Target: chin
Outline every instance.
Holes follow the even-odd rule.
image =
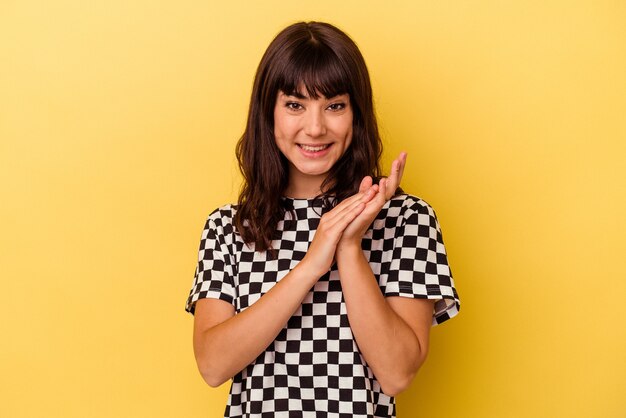
[[[325,175],[329,172],[331,167],[317,167],[313,168],[301,167],[296,167],[298,171],[299,171],[303,174],[309,176],[320,176]]]

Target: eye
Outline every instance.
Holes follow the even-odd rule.
[[[338,103],[334,103],[328,106],[328,109],[332,111],[338,111],[342,110],[346,108],[346,104],[342,102],[336,102]]]
[[[288,102],[284,105],[290,110],[294,110],[295,111],[300,110],[303,108],[301,104],[297,102]]]

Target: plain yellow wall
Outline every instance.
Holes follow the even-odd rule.
[[[3,1],[0,7],[0,273],[0,417],[220,417],[229,388],[209,389],[196,371],[191,345],[192,317],[182,309],[192,281],[201,230],[210,210],[235,199],[239,181],[233,149],[243,128],[253,75],[264,48],[281,28],[298,20],[326,20],[346,30],[359,44],[370,68],[386,150],[385,165],[402,149],[410,154],[403,187],[428,201],[437,211],[462,303],[460,316],[433,330],[430,356],[410,390],[399,397],[399,417],[547,417],[626,417],[626,279],[626,183],[626,3],[617,1],[555,1],[379,2],[359,0],[302,2],[110,1]]]

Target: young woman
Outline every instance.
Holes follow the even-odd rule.
[[[225,417],[395,417],[395,395],[407,388],[427,355],[430,327],[456,315],[460,307],[435,211],[422,199],[403,193],[399,186],[406,161],[404,152],[393,163],[389,177],[380,177],[381,144],[373,107],[371,85],[364,59],[352,39],[335,27],[321,22],[292,24],[277,35],[266,51],[256,73],[246,128],[236,151],[244,182],[237,205],[224,205],[209,215],[202,236],[193,285],[185,309],[195,315],[193,345],[199,370],[208,384],[215,387],[233,378]]]

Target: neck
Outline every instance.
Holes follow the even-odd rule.
[[[300,199],[308,199],[313,198],[321,194],[321,185],[325,179],[325,175],[314,176],[304,175],[300,173],[294,173],[290,175],[289,183],[285,192],[285,196]]]

